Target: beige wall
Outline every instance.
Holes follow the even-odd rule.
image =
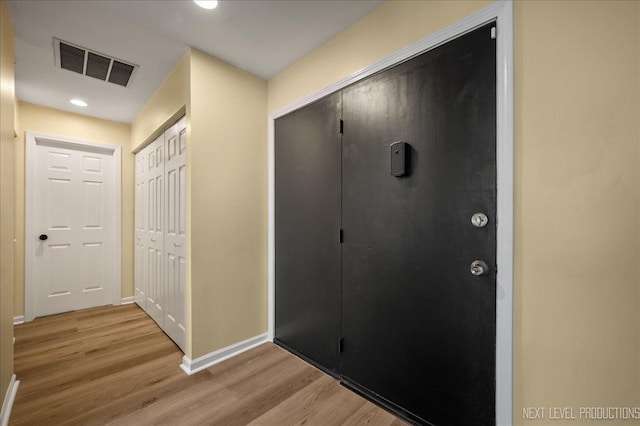
[[[192,50],[191,73],[191,133],[189,157],[191,200],[190,208],[191,310],[192,344],[190,356],[195,358],[229,345],[266,332],[267,324],[267,90],[265,81],[196,50]]]
[[[186,311],[187,340],[186,355],[192,359],[265,332],[267,327],[266,285],[267,215],[267,130],[266,126],[267,92],[265,81],[191,48],[143,108],[132,124],[132,151],[138,150],[181,114],[187,112],[187,250]]]
[[[190,51],[187,51],[175,67],[141,110],[131,124],[131,151],[136,152],[158,135],[169,125],[182,114],[189,103],[189,81]]]
[[[15,249],[13,241],[15,237],[14,214],[15,197],[14,192],[14,111],[15,103],[14,80],[14,36],[13,27],[6,0],[0,0],[0,400],[4,400],[13,372],[13,329],[14,253]]]
[[[638,61],[638,2],[521,2],[516,9],[516,262],[516,358],[517,400],[521,405],[616,406],[640,406],[638,360],[640,356],[639,335],[639,207],[638,116],[639,112]]]
[[[514,335],[515,367],[514,424],[559,424],[548,418],[539,422],[522,420],[523,406],[640,406],[640,352],[639,197],[640,91],[639,2],[601,1],[578,2],[518,1],[515,5],[515,312]],[[485,2],[390,1],[268,82],[269,108],[271,112],[347,76],[402,47],[452,23],[489,4]]]
[[[15,268],[16,272],[15,315],[24,315],[24,236],[25,176],[25,132],[45,133],[57,136],[69,137],[122,146],[121,158],[122,208],[122,297],[133,296],[133,290],[134,202],[134,169],[133,156],[129,148],[131,132],[131,126],[126,123],[110,121],[53,109],[22,102],[18,102],[18,122],[15,157],[16,173],[16,231],[17,239]]]

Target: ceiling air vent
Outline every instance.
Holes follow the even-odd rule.
[[[130,80],[133,72],[136,66],[103,54],[54,38],[54,53],[56,65],[61,68],[105,81],[126,87]]]

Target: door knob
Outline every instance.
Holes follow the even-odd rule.
[[[48,236],[46,234],[42,234],[40,235],[39,236],[39,240],[44,241],[48,239]]]
[[[476,260],[474,261],[473,261],[470,267],[470,271],[472,275],[476,276],[480,276],[485,274],[489,272],[489,268],[488,266],[484,261],[480,260]]]

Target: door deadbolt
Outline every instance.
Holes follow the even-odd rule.
[[[476,227],[483,227],[487,225],[488,223],[488,217],[483,213],[474,213],[471,219],[471,223]]]
[[[476,276],[480,276],[485,274],[489,272],[489,268],[488,266],[484,261],[480,260],[476,260],[474,261],[473,261],[470,267],[470,271],[472,275]]]
[[[48,236],[46,234],[42,234],[38,236],[39,240],[44,241],[48,239]]]

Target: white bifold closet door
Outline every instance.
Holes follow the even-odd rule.
[[[135,215],[136,227],[135,268],[135,302],[184,350],[185,344],[185,275],[186,183],[186,119],[182,118],[136,155],[136,170]]]

